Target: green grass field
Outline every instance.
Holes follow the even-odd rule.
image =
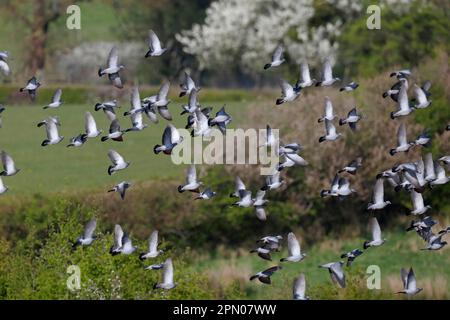
[[[168,157],[162,154],[156,156],[153,152],[154,144],[160,144],[163,131],[168,122],[163,119],[157,124],[152,124],[143,131],[127,133],[124,137],[124,142],[117,142],[111,141],[101,142],[100,137],[90,140],[83,146],[79,148],[67,148],[70,138],[84,131],[84,111],[90,111],[96,120],[98,126],[104,133],[108,131],[109,121],[102,111],[94,112],[94,105],[63,105],[59,108],[52,110],[43,110],[40,105],[26,106],[9,106],[3,114],[3,126],[0,130],[0,148],[11,154],[21,172],[15,176],[4,178],[4,182],[10,189],[4,196],[52,192],[86,191],[106,189],[123,180],[137,182],[150,179],[171,178],[184,179],[182,173],[185,167],[174,165]],[[38,128],[37,123],[50,115],[59,116],[62,124],[59,132],[65,139],[59,144],[42,148],[41,143],[46,137],[45,127]],[[107,175],[107,169],[110,163],[107,153],[112,147],[132,163],[129,168],[112,176]],[[179,116],[181,109],[180,104],[171,103],[170,107],[174,120],[175,127],[184,128],[186,121],[186,116]],[[227,109],[235,118],[234,127],[246,105],[240,103],[227,103]],[[129,109],[128,102],[124,102],[118,112],[119,120],[123,129],[131,127],[131,122],[129,118],[120,116]],[[212,103],[215,112],[222,106],[223,102]],[[149,123],[148,119],[144,119],[145,123]]]

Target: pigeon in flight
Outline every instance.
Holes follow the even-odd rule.
[[[145,58],[152,57],[160,56],[161,55],[168,50],[166,49],[168,48],[162,48],[162,45],[158,37],[154,31],[153,30],[149,30],[148,39],[148,43],[149,49],[145,56]]]
[[[445,184],[450,181],[450,176],[447,176],[446,172],[442,165],[441,165],[439,161],[434,161],[434,170],[436,174],[436,178],[432,181],[429,182],[430,187],[432,188],[437,185],[441,185]]]
[[[425,131],[420,134],[413,143],[414,143],[415,146],[421,146],[428,147],[430,144],[431,138],[426,129]]]
[[[264,144],[263,144],[258,147],[274,147],[276,144],[277,140],[274,135],[272,129],[268,124],[266,127],[266,137]]]
[[[194,122],[192,126],[193,128],[193,132],[192,130],[191,136],[195,137],[196,136],[209,136],[211,132],[211,128],[210,128],[208,123],[208,119],[204,113],[198,108],[197,108],[193,114],[193,120]]]
[[[110,159],[113,165],[108,166],[108,174],[111,175],[118,171],[125,169],[130,165],[130,162],[125,161],[124,159],[117,151],[113,150],[109,150],[108,152],[108,156]]]
[[[184,74],[184,78],[183,81],[180,85],[181,90],[182,90],[179,95],[179,97],[182,97],[186,95],[190,95],[192,91],[200,91],[201,88],[197,87],[195,83],[188,73],[185,70]]]
[[[5,76],[9,76],[11,74],[11,70],[7,62],[9,56],[8,52],[4,51],[0,51],[0,70]]]
[[[357,192],[351,188],[349,180],[336,174],[332,182],[331,186],[329,190],[322,190],[320,194],[322,196],[320,197],[325,197],[330,196],[339,197],[339,199],[342,199],[347,196],[351,195],[351,194]]]
[[[240,196],[239,194],[240,190],[246,190],[245,184],[242,181],[239,176],[236,176],[235,179],[235,190],[234,192],[230,194],[230,198],[231,197],[239,198]]]
[[[325,124],[326,134],[323,136],[319,138],[319,143],[321,143],[325,141],[334,141],[341,137],[342,135],[341,133],[337,133],[336,130],[336,128],[332,122],[332,121],[325,119]]]
[[[414,230],[423,240],[428,241],[432,235],[432,233],[431,228],[438,223],[430,217],[426,215],[426,217],[416,221],[415,220],[411,221],[410,226],[405,230],[408,232]]]
[[[119,59],[117,47],[114,46],[111,50],[108,57],[107,62],[107,67],[103,69],[101,67],[98,71],[99,78],[100,77],[101,77],[106,74],[107,74],[110,81],[114,86],[122,90],[123,86],[119,73],[124,67],[123,65],[119,65]]]
[[[305,276],[302,272],[298,277],[294,279],[293,286],[293,299],[296,300],[307,300],[311,299],[309,297],[305,295],[306,289],[306,283]]]
[[[412,205],[413,203],[413,210],[411,210],[410,214],[415,215],[420,215],[425,213],[432,206],[426,205],[425,207],[422,194],[417,192],[413,189],[410,190]]]
[[[264,70],[266,70],[272,67],[276,67],[282,64],[285,60],[283,56],[284,50],[283,46],[279,45],[275,48],[275,49],[272,55],[271,62],[264,65]]]
[[[195,165],[190,165],[187,170],[186,177],[186,183],[187,184],[178,186],[178,191],[179,193],[183,193],[184,191],[188,191],[198,193],[200,193],[199,188],[203,183],[197,180],[197,177]]]
[[[208,200],[212,198],[216,195],[216,192],[212,191],[212,189],[210,188],[206,188],[204,191],[200,192],[199,196],[193,199],[196,200]]]
[[[90,138],[94,138],[99,136],[102,132],[102,131],[97,129],[97,126],[94,118],[91,113],[87,111],[84,115],[85,125],[85,132],[87,137]]]
[[[109,139],[113,140],[114,141],[122,142],[123,141],[123,137],[124,131],[121,130],[120,125],[118,119],[116,119],[111,122],[109,130],[109,134],[107,136],[103,136],[101,139],[102,142],[106,141]]]
[[[446,241],[442,241],[442,237],[447,234],[450,233],[450,227],[447,227],[447,228],[438,232],[438,234],[434,234],[430,229],[428,233],[425,233],[425,239],[427,242],[427,247],[420,250],[431,250],[436,251],[434,250],[439,250],[448,244],[447,243]]]
[[[115,108],[119,108],[120,107],[118,104],[117,100],[114,99],[114,100],[102,102],[103,103],[96,103],[95,108],[94,106],[95,111],[98,111],[102,109],[104,110],[106,109],[114,111]]]
[[[261,283],[267,284],[271,284],[271,276],[277,271],[282,269],[282,266],[274,266],[262,271],[261,271],[250,277],[250,280],[253,281],[254,279],[258,279]]]
[[[158,92],[155,102],[151,103],[150,106],[155,107],[156,107],[160,115],[165,119],[171,122],[172,118],[167,106],[171,101],[171,100],[167,98],[169,92],[170,86],[170,82],[167,81],[163,83]]]
[[[408,77],[412,74],[410,70],[408,69],[402,69],[404,70],[399,70],[392,72],[391,71],[390,77],[397,77],[397,79],[403,78],[407,78]]]
[[[358,112],[356,108],[352,108],[348,113],[347,118],[343,118],[339,120],[339,125],[341,126],[345,124],[348,124],[352,131],[355,131],[356,129],[356,125],[359,120],[361,120],[362,117]]]
[[[359,249],[354,249],[350,251],[341,255],[342,260],[343,259],[347,258],[347,261],[346,266],[349,267],[350,267],[355,259],[362,254],[364,252]]]
[[[278,151],[278,155],[293,154],[294,154],[302,150],[304,148],[298,143],[294,143],[286,144],[280,143]]]
[[[340,261],[341,262],[333,262],[321,265],[319,267],[323,268],[328,269],[331,279],[333,282],[339,285],[339,287],[344,288],[346,287],[345,278],[345,274],[343,268],[344,262]]]
[[[91,219],[85,226],[83,235],[79,236],[75,242],[73,243],[72,248],[75,249],[79,246],[86,246],[91,245],[96,238],[97,237],[93,234],[96,228],[96,219]]]
[[[400,89],[401,89],[402,85],[405,85],[407,90],[408,88],[408,82],[406,78],[402,78],[393,85],[392,86],[390,89],[383,93],[382,97],[385,98],[389,96],[393,101],[398,102],[398,98]]]
[[[301,249],[300,244],[295,235],[292,231],[288,235],[288,257],[280,259],[281,262],[287,261],[292,262],[299,262],[303,260],[306,256],[306,254],[301,252]]]
[[[235,206],[247,208],[252,206],[253,205],[253,201],[251,192],[250,190],[240,189],[238,192],[239,196],[239,200],[232,204],[232,206]]]
[[[171,124],[169,124],[165,129],[163,133],[162,140],[162,145],[155,145],[153,149],[154,153],[157,154],[161,152],[165,154],[170,155],[172,152],[173,148],[177,145],[182,142],[183,138],[180,135],[179,131]]]
[[[284,168],[292,167],[296,165],[303,166],[307,166],[308,162],[299,155],[296,153],[284,153],[282,154],[284,161],[285,162],[280,162],[277,166],[277,170],[280,171]]]
[[[399,152],[407,152],[414,146],[414,142],[408,142],[407,139],[406,127],[405,123],[401,123],[398,129],[397,134],[397,147],[390,150],[389,152],[391,156],[392,156]]]
[[[384,201],[384,179],[380,177],[379,179],[378,177],[374,186],[372,201],[373,202],[368,204],[367,210],[380,210],[384,208],[392,202],[388,201]]]
[[[110,254],[114,256],[119,254],[123,254],[128,255],[133,253],[137,248],[132,245],[132,242],[128,235],[124,232],[120,225],[116,224],[114,230],[114,244],[110,249]]]
[[[164,263],[160,263],[158,264],[153,264],[146,267],[145,270],[160,270],[164,268]]]
[[[13,159],[6,151],[2,150],[1,153],[1,159],[3,166],[4,171],[0,172],[0,176],[13,176],[18,173],[21,169],[18,169],[15,165],[15,163]]]
[[[43,109],[53,108],[57,108],[61,106],[63,102],[62,102],[61,98],[62,94],[62,89],[57,89],[52,97],[51,103],[43,107]]]
[[[309,66],[307,62],[302,62],[301,64],[301,68],[300,77],[298,81],[295,86],[297,88],[304,88],[312,86],[316,80],[315,79],[311,79],[310,73]]]
[[[69,147],[79,147],[83,145],[87,140],[87,135],[83,133],[71,138],[70,141],[70,143],[66,146]]]
[[[125,194],[127,189],[131,187],[131,183],[129,182],[124,181],[122,182],[121,182],[115,186],[114,185],[113,189],[108,190],[108,192],[117,192],[119,193],[122,200],[126,199],[125,198]]]
[[[191,90],[191,91],[189,95],[188,104],[183,106],[182,105],[183,110],[180,115],[183,115],[187,113],[191,114],[195,112],[199,107],[200,105],[197,98],[198,92],[197,90]]]
[[[27,91],[30,96],[31,100],[35,100],[37,92],[37,90],[40,86],[41,85],[39,81],[37,80],[35,76],[33,76],[27,83],[25,87],[19,89],[20,92]]]
[[[46,131],[47,135],[47,139],[46,139],[40,144],[43,146],[53,145],[57,144],[62,141],[64,137],[59,135],[58,128],[57,124],[53,120],[49,119],[45,122]]]
[[[225,110],[225,104],[216,114],[214,118],[208,120],[210,126],[218,126],[223,135],[226,131],[226,126],[232,121],[232,117]]]
[[[282,78],[280,81],[280,85],[282,93],[282,97],[277,99],[276,101],[276,105],[280,105],[286,102],[291,102],[297,99],[300,95],[301,88],[299,87],[294,87],[284,80]]]
[[[280,179],[280,173],[277,169],[277,171],[271,175],[266,177],[266,181],[264,186],[260,189],[264,191],[271,190],[275,190],[282,186],[282,185],[284,182],[284,181]]]
[[[355,82],[350,82],[350,83],[341,88],[340,89],[341,93],[343,91],[348,92],[356,90],[359,86],[359,84]]]
[[[322,81],[320,81],[316,83],[316,87],[319,86],[330,86],[334,84],[335,82],[340,81],[340,78],[336,77],[333,77],[331,63],[329,59],[326,59],[323,65],[322,77]]]
[[[280,235],[274,235],[276,236],[268,235],[270,236],[265,236],[261,238],[256,241],[258,243],[262,243],[265,245],[269,244],[271,245],[275,245],[277,249],[278,248],[280,244],[280,241],[284,238]]]
[[[322,197],[331,196],[338,196],[339,182],[339,181],[341,177],[337,174],[335,174],[331,184],[330,189],[327,189],[321,190],[320,196]]]
[[[271,255],[272,250],[268,247],[262,246],[264,247],[259,247],[255,249],[250,250],[250,253],[257,253],[257,255],[261,258],[265,260],[272,261],[271,257],[270,253]]]
[[[426,108],[431,104],[432,100],[429,100],[426,93],[423,89],[415,84],[414,85],[415,102],[414,107],[416,109],[422,109]]]
[[[49,122],[53,122],[55,125],[60,126],[61,126],[60,118],[57,116],[49,116],[48,118],[41,121],[37,124],[37,127],[40,127],[47,124]]]
[[[153,286],[154,289],[160,289],[169,290],[175,288],[177,285],[177,283],[174,283],[173,278],[173,265],[172,260],[173,259],[169,258],[164,262],[163,269],[163,279],[162,283],[158,283]]]
[[[378,222],[376,218],[375,217],[371,217],[369,221],[369,227],[372,234],[372,240],[370,241],[365,241],[363,244],[363,248],[366,249],[370,247],[381,246],[385,241],[386,240],[381,238],[381,230]]]
[[[405,84],[405,80],[401,80],[402,84],[399,90],[398,97],[398,108],[395,112],[391,112],[391,119],[394,119],[401,116],[406,116],[410,114],[414,111],[414,106],[412,106],[408,100],[407,91],[407,87]]]
[[[147,127],[148,127],[148,125],[143,123],[143,117],[142,112],[140,112],[143,108],[142,109],[141,101],[138,88],[136,85],[132,90],[131,97],[131,103],[130,116],[132,124],[131,128],[125,130],[126,132],[135,131],[141,131]]]
[[[267,219],[267,215],[265,210],[264,208],[268,200],[264,198],[266,192],[262,190],[258,190],[255,198],[253,199],[252,200],[252,204],[254,208],[255,206],[255,212],[256,216],[260,221],[264,221]]]
[[[418,293],[424,289],[420,288],[417,288],[417,284],[413,269],[411,267],[408,273],[403,267],[401,270],[401,277],[404,289],[401,291],[397,292],[397,294],[407,294],[408,296],[412,296]]]
[[[142,261],[151,258],[155,258],[164,253],[164,251],[162,250],[158,250],[158,231],[156,230],[151,233],[151,234],[148,240],[148,246],[149,244],[148,251],[144,252],[139,255],[139,259]]]
[[[362,157],[357,157],[356,159],[352,161],[346,166],[338,171],[338,173],[346,172],[351,174],[354,175],[355,175],[357,171],[362,165]]]
[[[0,194],[3,194],[9,190],[9,189],[4,183],[2,178],[0,176]]]
[[[325,100],[324,108],[325,112],[324,115],[320,118],[318,120],[319,124],[320,123],[326,120],[331,121],[336,117],[333,112],[333,106],[331,101],[329,97],[327,96],[326,95]]]

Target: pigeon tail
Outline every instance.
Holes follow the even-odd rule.
[[[340,119],[339,122],[340,127],[341,126],[345,124],[346,122],[346,120],[344,119]]]
[[[264,66],[264,70],[266,70],[270,68],[272,66],[271,63],[266,64]]]
[[[187,92],[183,91],[181,92],[180,92],[179,96],[180,98],[186,95],[186,93]]]
[[[101,138],[102,143],[103,142],[109,139],[109,137],[105,136]]]
[[[139,255],[139,259],[142,261],[143,261],[147,258],[145,256],[146,254],[146,253],[142,253]]]
[[[184,187],[180,185],[180,187],[179,185],[177,189],[179,193],[183,193],[184,192],[183,188]]]
[[[101,77],[103,76],[103,71],[100,67],[98,70],[98,76]]]
[[[276,101],[276,105],[280,105],[285,102],[284,101],[282,98],[278,98]]]
[[[391,149],[389,152],[390,155],[392,156],[396,155],[394,154],[397,153],[396,149]]]
[[[94,108],[96,112],[97,111],[100,110],[102,105],[101,103],[96,103]]]
[[[326,140],[324,136],[323,136],[319,138],[319,143],[321,143],[325,141]]]
[[[370,241],[365,241],[363,244],[363,248],[366,249],[370,247],[369,242]]]
[[[41,146],[47,146],[48,145],[50,141],[48,140],[44,140],[41,144]]]
[[[153,150],[155,154],[158,154],[162,151],[158,149],[162,146],[158,145],[155,145],[153,149]]]

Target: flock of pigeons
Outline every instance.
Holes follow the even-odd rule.
[[[430,188],[447,183],[450,179],[446,174],[443,165],[450,165],[450,155],[434,160],[429,152],[423,159],[398,165],[377,175],[372,202],[368,204],[367,210],[381,210],[391,203],[384,199],[384,183],[385,179],[397,191],[404,190],[410,193],[414,208],[410,213],[421,217],[416,221],[412,221],[407,231],[413,230],[428,243],[426,250],[437,250],[448,244],[441,238],[450,232],[450,227],[435,233],[431,229],[437,223],[431,217],[422,215],[431,207],[424,204],[423,193],[427,184]],[[101,141],[123,141],[126,133],[143,130],[149,125],[144,123],[143,114],[153,123],[159,122],[158,115],[169,122],[173,119],[168,107],[171,101],[168,97],[170,82],[164,82],[156,95],[141,99],[137,85],[131,89],[131,109],[123,114],[130,117],[132,126],[122,131],[116,111],[120,107],[116,100],[97,103],[94,110],[103,112],[111,122],[108,133],[101,137]],[[280,144],[277,153],[282,160],[253,198],[252,191],[247,189],[240,177],[235,178],[235,189],[229,196],[239,199],[232,206],[255,209],[256,218],[264,222],[267,218],[266,205],[266,193],[280,188],[284,182],[279,175],[283,169],[295,166],[307,166],[308,162],[299,155],[302,147],[299,143]],[[192,128],[192,136],[208,136],[215,126],[224,133],[232,118],[225,110],[225,105],[213,117],[211,107],[202,108],[197,98],[200,89],[186,71],[179,96],[188,96],[188,103],[182,107],[181,115],[188,114],[186,129]],[[409,101],[407,93],[410,70],[401,70],[392,73],[398,80],[382,97],[389,97],[398,104],[398,110],[390,114],[392,119],[411,114],[415,110],[426,108],[431,104],[430,95],[431,82],[427,82],[421,87],[414,85],[415,99]],[[281,79],[282,96],[276,100],[276,105],[294,101],[300,96],[302,90],[312,86],[331,86],[340,79],[333,76],[331,63],[327,59],[324,63],[321,81],[312,80],[307,62],[301,64],[300,79],[293,85]],[[355,175],[362,165],[363,159],[359,157],[337,172],[329,189],[321,191],[320,196],[343,199],[355,192],[346,174]],[[180,193],[187,191],[196,193],[199,200],[209,200],[217,194],[210,188],[203,188],[203,183],[198,179],[195,166],[191,165],[187,170],[186,183],[177,187]],[[120,89],[124,88],[120,73],[125,67],[119,63],[118,49],[114,46],[109,53],[106,67],[98,70],[99,77],[106,75],[113,86]],[[418,146],[428,146],[431,137],[425,132],[414,141],[408,142],[405,123],[399,125],[397,146],[389,151],[392,156]],[[272,260],[271,254],[280,251],[283,239],[282,235],[268,235],[257,240],[258,248],[249,251],[266,260]],[[90,139],[98,138],[103,133],[98,128],[91,112],[84,113],[85,131],[70,139],[69,147],[80,147]],[[117,224],[114,229],[114,243],[110,250],[111,255],[131,255],[137,250],[128,234]],[[183,139],[174,125],[168,124],[163,132],[161,145],[154,146],[154,153],[170,155],[173,150]],[[341,137],[333,123],[335,116],[331,99],[325,97],[325,114],[317,122],[325,124],[325,134],[318,142],[333,141]],[[47,138],[42,143],[43,147],[60,143],[65,138],[59,134],[60,121],[58,117],[50,116],[37,124],[46,127]],[[155,284],[153,288],[172,289],[178,284],[174,282],[172,258],[168,258],[164,262],[144,267],[149,270],[163,270],[163,282]],[[287,236],[288,255],[279,261],[297,263],[306,257],[295,234],[291,231]],[[328,270],[332,280],[340,287],[346,287],[344,261],[336,261],[319,266]],[[73,248],[91,245],[95,239],[96,220],[92,219],[86,225],[83,233],[73,244]],[[376,217],[370,217],[369,224],[372,234],[372,239],[364,242],[363,249],[380,246],[385,242],[381,235],[381,230]],[[412,267],[408,272],[402,269],[401,273],[404,289],[398,293],[413,295],[423,289],[417,287]],[[131,165],[122,155],[112,149],[107,153],[112,163],[107,170],[109,176]],[[148,250],[139,255],[140,260],[153,259],[163,254],[164,250],[158,249],[158,231],[154,230],[150,236]],[[149,50],[144,57],[158,57],[166,51],[155,33],[149,30]],[[297,300],[307,300],[305,275],[301,273],[293,282],[293,298]],[[9,154],[2,150],[1,157],[4,169],[0,176],[13,176],[20,171]],[[250,280],[257,279],[263,283],[270,284],[272,275],[283,268],[280,264],[251,275]],[[358,122],[364,117],[354,107],[346,117],[339,120],[340,127],[348,123],[351,130],[356,131]],[[284,62],[282,46],[278,46],[273,53],[271,61],[264,66],[265,70],[279,66]],[[20,91],[25,92],[34,100],[41,83],[33,76]],[[271,127],[267,125],[266,142],[259,147],[272,148],[278,144]],[[58,89],[45,109],[59,108],[62,104],[62,90]],[[351,266],[355,259],[363,253],[359,248],[341,255],[341,259],[347,259],[347,267]],[[127,189],[133,184],[123,180],[108,192],[118,192],[123,200]],[[10,74],[7,52],[0,52],[0,70],[6,75]],[[351,82],[339,89],[343,92],[352,92],[360,86],[356,83]],[[8,190],[0,177],[0,194]],[[0,105],[0,114],[5,108]],[[445,129],[450,130],[450,124]]]

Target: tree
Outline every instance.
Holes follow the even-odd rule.
[[[2,6],[2,9],[9,13],[14,17],[18,19],[22,22],[29,33],[29,55],[27,58],[27,65],[33,75],[44,68],[46,61],[46,56],[45,47],[46,49],[49,26],[59,18],[65,11],[67,7],[72,1],[66,0],[40,0],[26,1],[26,3],[11,0],[7,0]]]
[[[341,27],[348,17],[361,10],[361,6],[352,2],[343,6],[341,1],[287,0],[263,0],[245,1],[233,0],[220,0],[215,2],[207,9],[205,21],[201,24],[196,24],[189,30],[185,30],[177,35],[177,40],[181,42],[185,51],[198,59],[201,68],[205,69],[237,64],[241,68],[249,72],[260,70],[278,44],[283,44],[292,63],[297,63],[307,58],[312,64],[319,63],[324,57],[333,57],[336,53],[338,46],[334,40],[340,33]]]

